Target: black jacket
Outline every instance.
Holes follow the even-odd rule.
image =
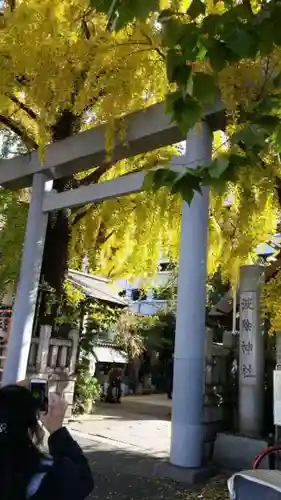
[[[49,467],[45,468],[39,487],[35,494],[31,496],[29,500],[83,500],[92,492],[94,485],[92,474],[87,460],[80,447],[67,430],[66,428],[61,428],[50,436],[48,443],[50,455],[52,456],[53,462]]]

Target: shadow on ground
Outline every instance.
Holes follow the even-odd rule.
[[[99,415],[105,417],[109,420],[111,419],[114,420],[118,419],[128,421],[158,420],[169,421],[171,420],[171,410],[169,407],[161,406],[140,403],[127,402],[125,401],[119,405],[118,404],[100,403],[96,403],[94,410],[94,415],[99,416]],[[79,421],[79,415],[76,415],[74,420]],[[83,422],[87,422],[87,417],[83,416]],[[90,416],[89,421],[93,419]]]
[[[89,461],[95,480],[96,486],[94,492],[90,498],[100,500],[143,500],[147,499],[152,500],[197,500],[228,500],[228,494],[225,486],[227,478],[220,476],[212,479],[207,483],[200,486],[189,486],[166,477],[167,469],[168,465],[164,459],[151,458],[134,452],[130,452],[113,448],[107,445],[82,439],[78,439]]]

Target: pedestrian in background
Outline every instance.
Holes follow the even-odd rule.
[[[121,401],[122,390],[121,389],[123,377],[124,375],[123,370],[114,363],[109,373],[109,385],[107,395],[107,402],[113,403],[115,402],[120,403]]]
[[[172,399],[173,387],[173,378],[174,364],[174,360],[173,358],[174,357],[170,358],[167,364],[166,371],[166,384],[167,390],[166,388],[168,400],[169,399]]]

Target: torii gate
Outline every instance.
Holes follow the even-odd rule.
[[[25,378],[31,340],[48,216],[51,211],[122,196],[141,191],[145,172],[134,173],[109,181],[60,193],[52,190],[53,179],[61,178],[102,164],[106,161],[105,140],[105,124],[47,146],[44,164],[40,164],[36,150],[31,154],[0,161],[0,186],[14,189],[32,186],[32,189],[19,279],[13,312],[3,383],[8,384]],[[197,467],[201,465],[202,456],[203,426],[204,356],[205,333],[206,269],[209,195],[208,188],[204,188],[203,195],[196,193],[190,206],[183,202],[176,327],[171,452],[170,460],[173,465],[184,467]],[[160,103],[126,117],[126,145],[116,138],[112,162],[184,140],[183,136],[176,125],[171,123],[164,111],[164,103]],[[218,99],[212,108],[207,108],[199,131],[191,131],[186,138],[186,156],[174,159],[176,164],[191,168],[212,162],[212,131],[222,129],[224,111],[222,102]]]

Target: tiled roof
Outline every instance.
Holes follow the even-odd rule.
[[[74,270],[69,270],[68,275],[68,281],[82,290],[87,296],[107,302],[115,304],[125,307],[129,304],[119,295],[121,288],[112,285],[106,278],[103,278],[89,274]]]

